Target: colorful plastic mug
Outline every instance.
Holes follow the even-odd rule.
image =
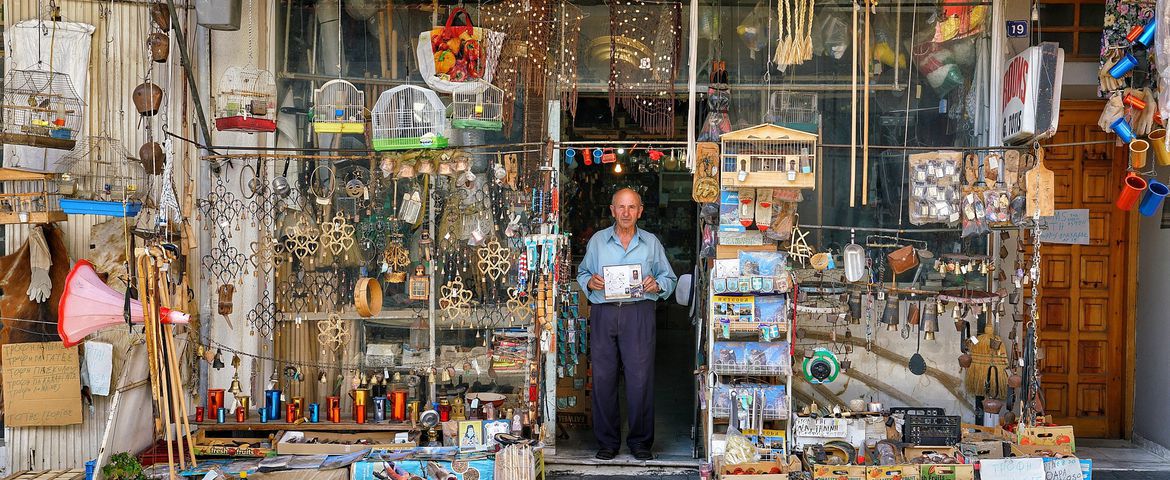
[[[1118,60],[1108,71],[1109,75],[1117,79],[1122,78],[1136,67],[1138,62],[1137,58],[1130,53],[1128,53]]]
[[[1121,138],[1123,142],[1128,144],[1135,139],[1135,135],[1128,121],[1123,116],[1114,121],[1111,125],[1111,129]]]
[[[1159,165],[1164,166],[1170,165],[1170,150],[1167,149],[1167,144],[1166,137],[1168,132],[1164,129],[1155,129],[1147,137],[1154,155]]]
[[[1153,43],[1155,37],[1157,26],[1156,20],[1152,20],[1144,26],[1141,34],[1136,38],[1136,43],[1140,44],[1145,47],[1150,47]]]
[[[1129,160],[1134,169],[1140,169],[1145,168],[1147,161],[1147,155],[1150,145],[1146,140],[1136,139],[1129,143],[1129,147],[1130,155]]]
[[[1170,194],[1170,188],[1155,179],[1151,179],[1148,183],[1148,187],[1138,207],[1139,213],[1144,216],[1151,216],[1155,214],[1162,203],[1167,194]]]
[[[1126,211],[1132,210],[1138,202],[1143,191],[1147,188],[1147,181],[1135,174],[1131,173],[1124,179],[1124,185],[1116,200],[1116,206],[1120,209]]]

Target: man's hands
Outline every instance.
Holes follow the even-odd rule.
[[[588,283],[588,288],[591,290],[604,290],[604,279],[599,275],[593,274]]]
[[[654,277],[649,275],[645,275],[643,279],[643,289],[645,293],[651,293],[651,294],[660,292],[661,290],[659,286]]]

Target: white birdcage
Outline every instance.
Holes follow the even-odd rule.
[[[817,134],[820,124],[820,117],[818,103],[818,94],[814,92],[799,92],[783,90],[770,93],[768,109],[764,121],[768,123]]]
[[[336,79],[327,82],[314,91],[313,130],[319,134],[336,134],[340,133],[353,134],[365,133],[365,122],[363,113],[365,102],[365,94],[350,82],[344,80]]]
[[[452,127],[458,129],[501,130],[503,125],[503,105],[504,93],[502,89],[486,82],[475,82],[475,88],[463,88],[452,93]]]
[[[771,187],[816,188],[817,156],[817,135],[796,129],[767,124],[756,126],[727,133],[721,136],[721,183],[726,187]]]
[[[13,70],[6,76],[2,105],[2,127],[0,131],[0,143],[69,150],[74,148],[83,117],[83,104],[67,74],[43,71],[23,70]]]
[[[64,169],[56,181],[58,193],[62,194],[61,207],[67,214],[92,214],[114,216],[135,216],[149,190],[150,181],[145,169],[139,160],[130,155],[118,140],[105,136],[90,136],[79,141],[77,147],[62,159],[61,164]]]
[[[447,127],[444,104],[435,91],[411,85],[402,85],[385,91],[380,95],[372,110],[373,140],[374,149],[379,151],[424,148],[445,148],[448,144]]]
[[[219,85],[220,91],[216,98],[215,126],[217,130],[253,133],[264,133],[276,131],[275,112],[275,104],[276,86],[272,75],[269,71],[246,67],[231,66],[224,72]]]

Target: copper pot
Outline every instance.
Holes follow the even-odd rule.
[[[169,38],[166,34],[157,32],[149,34],[147,40],[147,45],[150,51],[152,60],[158,63],[162,63],[166,62],[169,56]]]
[[[972,356],[966,353],[962,353],[964,354],[959,355],[958,360],[959,366],[962,368],[969,368],[972,363]]]
[[[170,31],[170,11],[168,5],[164,3],[153,3],[150,8],[150,14],[153,22],[164,32]]]
[[[136,108],[140,115],[147,116],[152,116],[156,114],[160,108],[163,95],[163,91],[158,85],[147,82],[139,85],[134,89],[132,98]]]
[[[1022,385],[1022,377],[1018,374],[1014,373],[1009,376],[1007,380],[1009,387],[1014,388],[1020,388]]]
[[[983,406],[984,412],[992,414],[997,414],[1001,412],[1004,405],[1004,402],[1001,400],[995,399],[983,399]]]
[[[162,173],[165,162],[165,152],[159,143],[155,142],[147,142],[141,146],[138,152],[138,157],[147,173],[153,175],[157,175]]]

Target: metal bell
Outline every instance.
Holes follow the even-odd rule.
[[[885,324],[888,331],[897,331],[899,326],[899,321],[898,317],[899,309],[899,303],[896,297],[890,297],[887,301],[882,317],[881,322]]]
[[[939,329],[938,322],[938,314],[936,309],[932,308],[925,308],[923,311],[922,328],[924,332],[924,338],[927,340],[936,340],[936,333]]]
[[[231,382],[230,386],[227,392],[232,394],[234,396],[239,395],[242,391],[241,385],[238,377],[238,373],[236,373],[233,378]]]
[[[850,295],[848,301],[849,315],[853,324],[859,324],[861,317],[861,305],[862,299],[860,295]]]

